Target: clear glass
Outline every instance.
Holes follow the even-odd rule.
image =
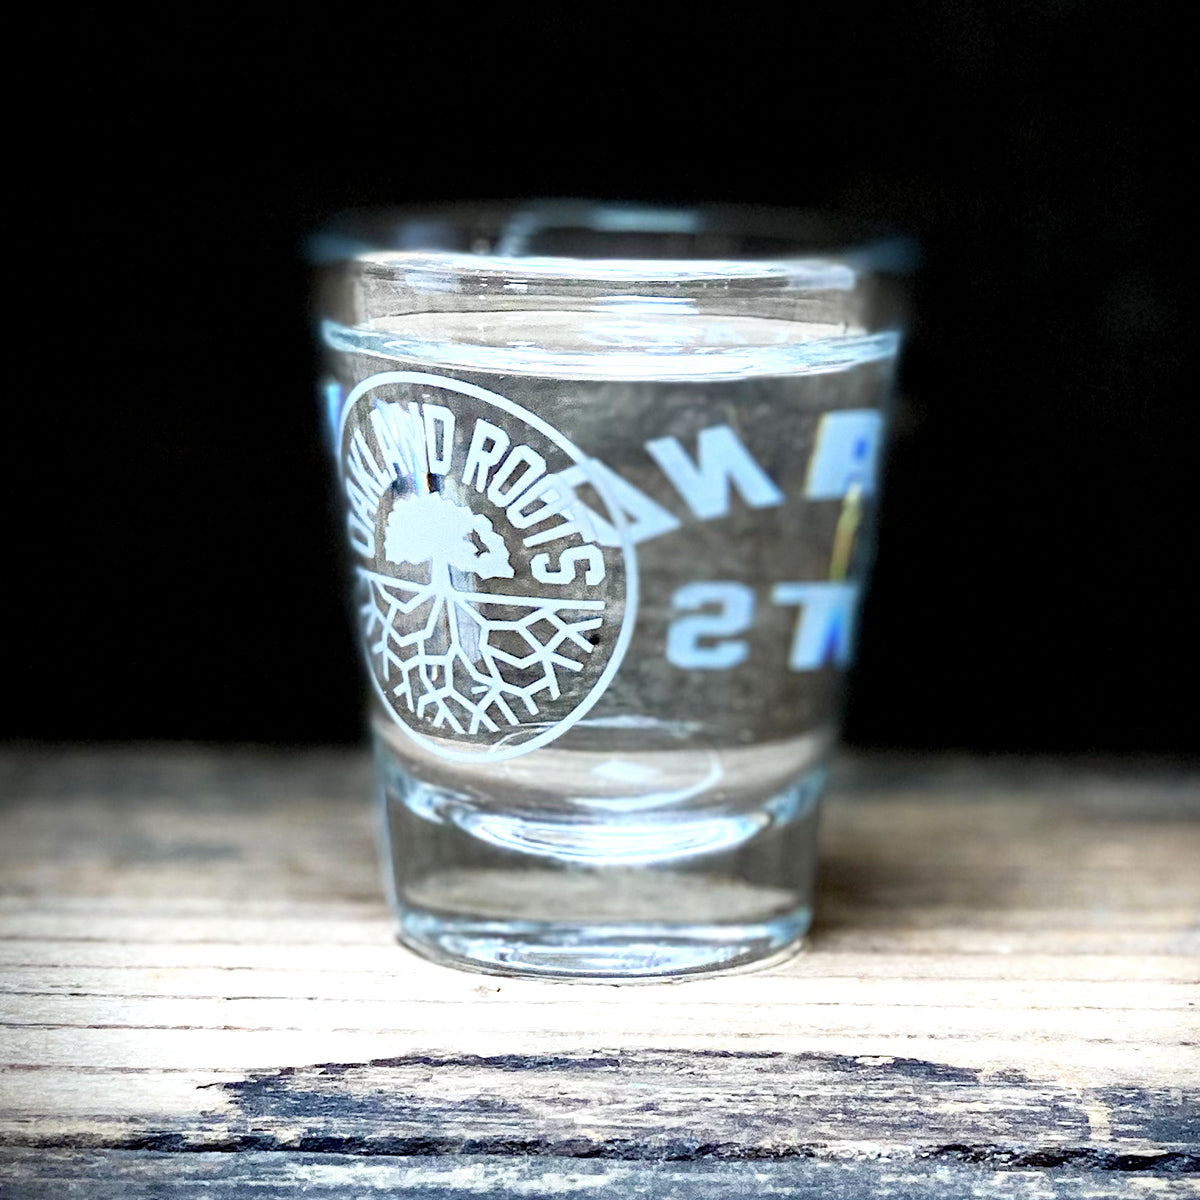
[[[385,829],[385,868],[404,944],[442,962],[494,973],[648,979],[743,967],[793,950],[810,925],[817,821],[867,565],[885,411],[899,336],[898,243],[860,240],[789,215],[559,203],[356,217],[319,237],[317,300],[327,373],[323,386],[349,552],[354,610],[367,672]]]

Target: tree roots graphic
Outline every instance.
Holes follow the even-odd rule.
[[[361,568],[357,572],[362,597],[359,612],[368,657],[384,691],[422,722],[459,733],[496,732],[540,713],[538,701],[557,700],[561,694],[559,671],[578,673],[585,663],[563,652],[573,647],[587,656],[593,645],[584,634],[602,625],[603,600],[564,600],[460,591],[454,586],[447,569],[434,562],[429,584],[417,583]],[[494,607],[527,611],[516,620],[491,619],[485,611]]]

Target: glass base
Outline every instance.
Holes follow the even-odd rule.
[[[565,922],[518,922],[487,921],[412,909],[401,911],[398,937],[404,945],[435,962],[484,973],[574,980],[603,979],[638,982],[767,966],[786,959],[798,950],[812,918],[808,909],[802,909],[756,924],[704,925],[654,924],[594,925]]]
[[[810,924],[818,808],[826,776],[822,743],[709,754],[642,754],[635,760],[595,755],[602,771],[585,754],[538,752],[536,760],[482,770],[403,758],[382,738],[376,746],[384,817],[384,868],[403,944],[434,961],[483,972],[544,977],[642,980],[734,970],[777,959],[795,949]],[[610,795],[598,795],[596,779],[619,775]],[[700,780],[678,787],[689,771]],[[656,781],[657,791],[640,784],[643,777]]]

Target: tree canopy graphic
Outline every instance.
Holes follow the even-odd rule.
[[[520,725],[541,714],[541,705],[561,698],[560,672],[580,673],[593,647],[586,634],[602,625],[605,601],[513,595],[476,591],[478,579],[511,579],[515,575],[505,543],[488,518],[443,495],[429,493],[397,500],[386,520],[383,556],[398,569],[396,575],[358,567],[361,601],[359,611],[367,652],[380,685],[398,711],[405,710],[430,727],[462,734],[494,733]]]
[[[389,515],[386,526],[384,548],[386,558],[397,565],[405,563],[418,565],[429,561],[435,574],[446,566],[484,578],[512,578],[514,574],[503,539],[494,532],[491,521],[487,517],[473,513],[470,509],[436,493],[427,493],[397,504]]]

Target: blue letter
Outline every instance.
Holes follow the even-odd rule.
[[[694,582],[677,589],[672,600],[673,609],[689,612],[711,605],[720,605],[720,611],[715,613],[695,613],[674,619],[668,628],[666,655],[669,662],[680,668],[718,670],[727,669],[742,663],[748,655],[748,645],[742,640],[723,640],[714,644],[702,645],[700,638],[723,638],[746,631],[753,623],[755,600],[753,590],[744,584],[733,582]]]
[[[854,636],[854,621],[858,589],[858,584],[839,582],[777,583],[772,592],[773,603],[780,605],[799,605],[800,609],[789,658],[789,667],[796,671],[814,670],[832,661],[843,667],[851,661]]]
[[[820,423],[806,483],[805,494],[809,500],[840,499],[857,483],[864,495],[872,495],[875,485],[876,467],[882,423],[881,413],[873,410],[844,410],[825,414]]]

